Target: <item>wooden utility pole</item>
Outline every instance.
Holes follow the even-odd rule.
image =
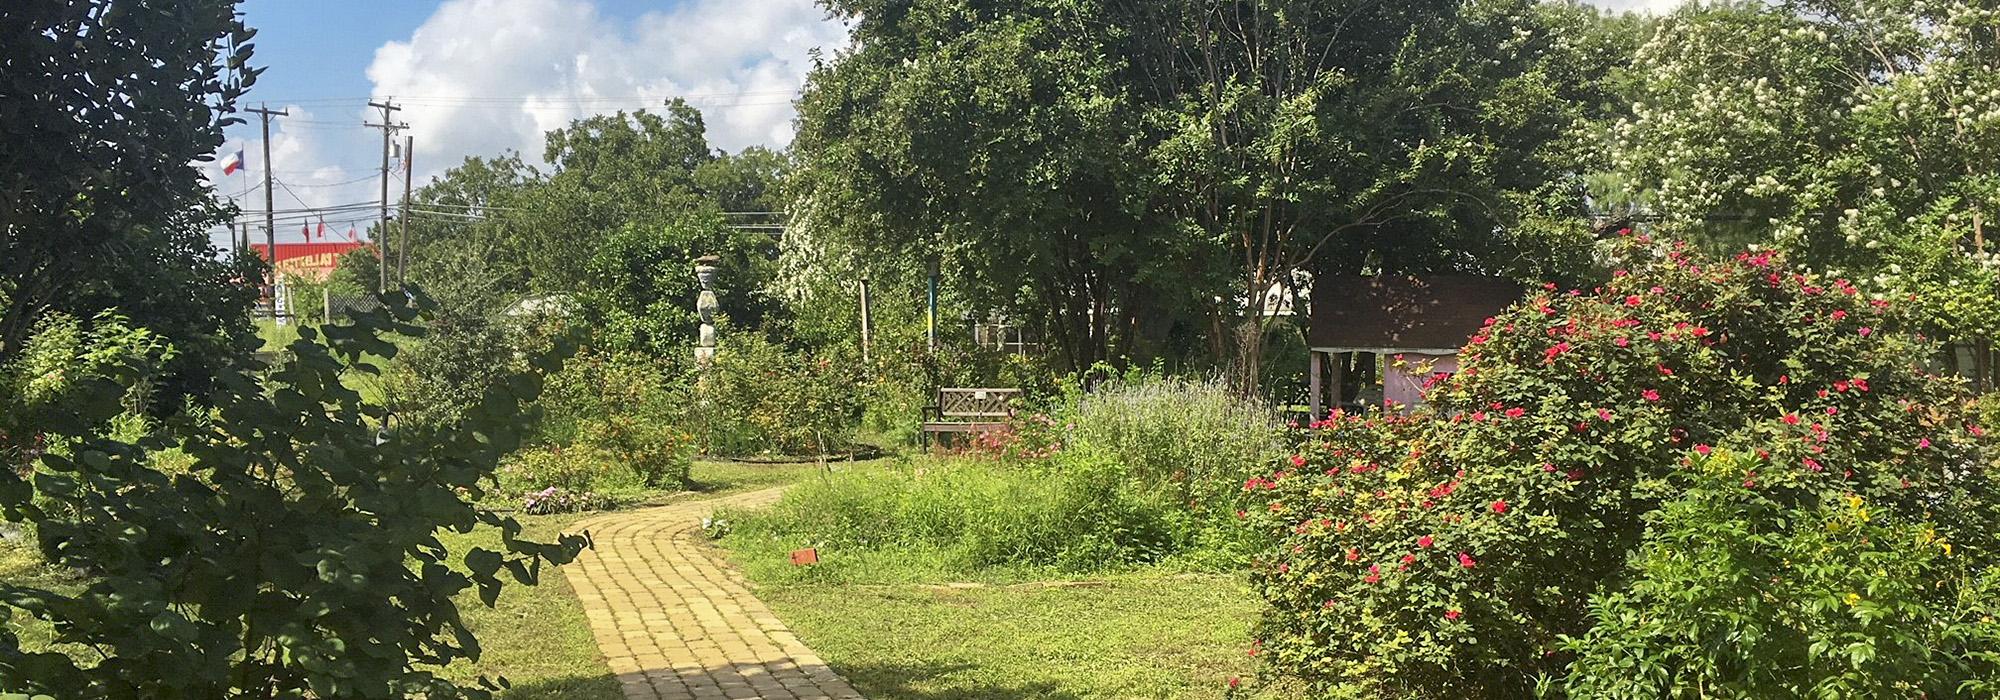
[[[412,186],[413,136],[406,136],[402,155],[404,190],[399,216],[401,231],[398,248],[397,277],[399,286],[405,285],[407,281],[406,274],[408,253],[410,245],[409,229]]]
[[[277,320],[278,312],[275,293],[276,269],[273,176],[270,137],[270,125],[272,117],[288,116],[288,110],[270,111],[266,105],[262,104],[257,108],[244,110],[259,115],[261,124],[265,198],[266,202],[266,232],[268,261],[271,271],[266,283],[271,295],[271,301],[269,318],[275,324]]]
[[[407,128],[408,124],[400,124],[392,121],[392,113],[401,109],[393,104],[392,98],[379,103],[371,101],[368,105],[382,110],[382,124],[372,124],[364,122],[364,126],[383,129],[380,187],[380,217],[375,237],[378,256],[378,292],[386,291],[388,280],[388,270],[390,262],[386,256],[386,249],[388,213],[388,183],[390,175],[389,159],[393,136],[396,131]]]

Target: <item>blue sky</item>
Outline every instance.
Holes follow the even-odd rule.
[[[376,201],[379,190],[381,132],[361,125],[380,118],[365,102],[389,96],[406,108],[395,116],[415,139],[413,168],[418,185],[469,156],[494,156],[510,149],[539,164],[544,132],[592,114],[655,107],[672,96],[685,98],[704,112],[712,145],[732,152],[751,145],[786,146],[791,139],[792,100],[810,68],[814,50],[835,50],[845,42],[845,31],[810,0],[471,0],[332,2],[249,0],[241,7],[249,24],[259,30],[252,64],[266,68],[246,101],[291,113],[274,121],[271,142],[276,210],[328,209],[323,218],[335,232],[364,227],[371,212],[338,207]],[[227,176],[210,167],[219,192],[235,196],[245,212],[262,212],[263,146],[254,114],[249,123],[231,128],[222,155],[242,150],[247,170]],[[302,220],[280,221],[279,241],[300,241]]]
[[[492,156],[511,149],[539,163],[544,132],[588,115],[655,106],[670,97],[682,97],[703,110],[713,145],[732,152],[751,145],[788,146],[794,113],[790,104],[819,50],[829,54],[845,44],[846,28],[829,20],[813,0],[311,0],[248,0],[241,6],[248,23],[259,30],[253,64],[267,68],[247,100],[292,112],[274,123],[271,146],[277,211],[323,209],[377,201],[381,134],[360,124],[380,117],[364,104],[371,98],[392,97],[407,108],[397,115],[415,141],[413,168],[419,185],[469,156]],[[220,193],[237,196],[245,212],[262,212],[264,162],[254,114],[250,123],[232,128],[223,155],[242,149],[248,169],[228,177],[209,167]],[[349,209],[323,216],[334,231],[364,227],[373,210]],[[1663,9],[1677,0],[1594,0],[1618,9]],[[300,220],[280,224],[280,241],[301,240]]]

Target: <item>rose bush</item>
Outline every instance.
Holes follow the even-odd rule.
[[[1711,666],[1725,655],[1760,649],[1724,635],[1709,656],[1672,655],[1659,645],[1633,654],[1689,672],[1624,697],[1688,696],[1725,689],[1824,688],[1828,675],[1879,683],[1874,688],[1934,689],[1994,676],[1991,607],[1967,610],[1968,588],[1993,562],[1996,518],[1986,430],[1968,418],[1959,382],[1932,375],[1921,366],[1932,347],[1905,333],[1904,300],[1869,295],[1851,282],[1800,272],[1768,252],[1714,261],[1639,237],[1622,241],[1608,257],[1617,269],[1607,284],[1591,291],[1541,290],[1490,322],[1463,351],[1460,374],[1432,389],[1428,405],[1409,416],[1339,417],[1303,434],[1297,453],[1242,485],[1248,503],[1240,515],[1275,542],[1254,565],[1254,583],[1270,604],[1258,653],[1329,697],[1519,697],[1564,685],[1591,698],[1595,674],[1623,674],[1637,667],[1598,659],[1573,667],[1583,639],[1635,638],[1603,621],[1608,617],[1659,618],[1644,585],[1674,555],[1675,510],[1690,508],[1691,488],[1720,479],[1770,502],[1775,521],[1797,527],[1830,505],[1857,497],[1901,535],[1926,532],[1927,543],[1896,539],[1908,547],[1951,547],[1951,567],[1930,569],[1908,590],[1925,601],[1921,623],[1969,620],[1984,633],[1937,634],[1916,645],[1880,644],[1898,663],[1829,668],[1794,685],[1758,685]],[[1744,628],[1784,636],[1812,619],[1775,604]],[[1868,546],[1820,552],[1852,566],[1869,566]],[[1821,551],[1775,541],[1757,543],[1759,557]],[[1782,660],[1751,658],[1736,663],[1745,675]],[[1788,590],[1793,594],[1845,585],[1827,579]],[[1712,581],[1742,581],[1742,571],[1715,571]],[[1798,561],[1771,569],[1781,584]],[[1721,451],[1741,458],[1710,462]]]

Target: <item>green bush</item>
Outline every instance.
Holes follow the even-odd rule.
[[[588,421],[580,429],[577,444],[602,453],[613,463],[628,472],[643,488],[680,487],[688,486],[693,454],[693,444],[690,437],[673,426],[641,416],[615,414],[604,418]]]
[[[581,495],[604,496],[596,502],[612,505],[617,498],[660,488],[680,489],[688,486],[692,460],[692,443],[688,436],[667,424],[618,416],[586,421],[573,442],[565,445],[546,445],[527,448],[509,457],[498,473],[501,493],[508,497],[523,497],[552,488]]]
[[[502,490],[506,496],[534,500],[531,495],[553,488],[577,496],[570,501],[583,504],[612,503],[613,497],[658,488],[680,489],[688,486],[694,448],[693,438],[677,427],[686,394],[671,376],[672,364],[634,353],[585,353],[567,362],[561,370],[547,377],[544,393],[538,401],[533,446],[511,457],[501,471]]]
[[[1959,553],[1929,525],[1877,508],[1859,495],[1799,504],[1765,490],[1743,488],[1741,475],[1760,466],[1752,454],[1717,455],[1692,461],[1687,491],[1652,515],[1646,540],[1631,561],[1632,585],[1593,600],[1589,631],[1562,646],[1575,656],[1565,689],[1572,698],[1806,697],[1879,698],[1990,696],[2000,689],[2000,629],[1991,622],[2000,605],[2000,571]]]
[[[66,448],[40,455],[29,479],[0,469],[0,516],[32,524],[39,553],[52,565],[89,573],[80,592],[51,591],[31,581],[0,581],[0,618],[33,617],[56,631],[49,647],[86,651],[80,657],[30,646],[0,626],[0,687],[9,692],[95,698],[399,697],[486,698],[497,683],[466,687],[439,677],[436,668],[478,655],[478,642],[464,624],[454,597],[472,587],[492,606],[506,577],[531,585],[549,565],[568,562],[584,546],[581,537],[546,545],[519,539],[520,524],[474,505],[498,462],[521,438],[519,411],[540,387],[534,375],[505,376],[456,421],[434,430],[380,430],[387,411],[365,402],[339,380],[367,355],[394,356],[387,334],[421,335],[417,311],[398,295],[384,295],[387,309],[357,316],[356,325],[303,330],[280,365],[254,374],[242,360],[190,414],[118,428],[143,432],[135,440],[104,432],[134,380],[149,370],[145,361],[120,361],[64,399],[63,419],[32,426]],[[503,550],[449,550],[434,536],[443,527],[465,532],[483,524],[499,530]],[[190,459],[180,474],[156,469],[154,455],[177,449]]]
[[[1907,329],[1902,301],[1870,297],[1852,283],[1803,273],[1766,253],[1717,262],[1635,238],[1608,253],[1618,271],[1601,290],[1530,295],[1470,340],[1458,375],[1432,391],[1429,405],[1412,416],[1344,417],[1303,435],[1297,453],[1248,483],[1244,516],[1273,540],[1254,566],[1253,582],[1270,604],[1261,632],[1274,670],[1304,678],[1321,696],[1412,698],[1521,697],[1532,694],[1538,678],[1593,698],[1595,689],[1648,687],[1627,697],[1712,697],[1703,679],[1722,678],[1748,689],[1868,687],[1899,696],[1993,677],[1993,624],[1971,600],[1990,576],[1999,528],[1985,428],[1967,419],[1960,385],[1912,364],[1931,353]],[[1920,642],[1880,637],[1867,619],[1832,630],[1896,659],[1884,665],[1824,663],[1762,678],[1738,671],[1774,668],[1792,658],[1737,637],[1702,638],[1716,648],[1695,655],[1681,639],[1598,625],[1607,617],[1629,616],[1621,625],[1687,618],[1712,604],[1665,598],[1669,590],[1726,600],[1747,577],[1742,571],[1714,570],[1708,586],[1667,566],[1675,558],[1733,548],[1727,533],[1687,531],[1715,478],[1704,470],[1726,468],[1729,482],[1771,502],[1766,528],[1824,521],[1827,505],[1859,497],[1895,539],[1922,531],[1956,547],[1952,567],[1900,571],[1883,592],[1914,576],[1927,613],[1910,607],[1895,613],[1946,625],[1970,618],[1977,632],[1933,630]],[[1825,593],[1843,582],[1783,554],[1808,551],[1827,564],[1875,571],[1875,547],[1849,532],[1847,549],[1810,551],[1811,539],[1779,533],[1753,553],[1778,557],[1770,592]],[[1772,601],[1692,629],[1768,633],[1777,645],[1802,624],[1806,601]],[[1635,658],[1678,669],[1658,686],[1626,685]],[[1578,640],[1604,640],[1608,655],[1577,664]],[[1703,457],[1722,452],[1750,457],[1709,463]],[[1930,653],[1915,657],[1902,652],[1927,645]]]
[[[387,396],[400,424],[417,429],[431,429],[452,424],[466,414],[499,380],[526,369],[515,355],[518,349],[506,324],[476,316],[449,316],[439,318],[427,328],[426,334],[388,364]]]
[[[627,352],[583,352],[565,364],[560,371],[547,377],[544,392],[537,404],[541,412],[535,435],[536,442],[547,444],[568,444],[578,441],[590,423],[615,417],[624,420],[676,425],[683,420],[687,401],[685,382],[680,379],[686,368],[665,359]]]
[[[703,453],[722,456],[835,454],[851,450],[860,412],[856,368],[830,356],[791,351],[755,333],[726,335],[722,347],[708,366],[696,369],[689,424]]]
[[[823,576],[869,576],[869,572],[841,569],[854,563],[858,554],[889,552],[935,557],[938,570],[963,575],[994,567],[1031,567],[1080,572],[1160,560],[1175,550],[1171,530],[1162,513],[1172,505],[1129,487],[1112,465],[1068,462],[1057,468],[1025,468],[978,460],[957,460],[883,471],[845,472],[795,486],[772,509],[720,515],[731,524],[730,545],[767,553],[811,545],[821,549]]]
[[[558,446],[529,447],[508,457],[497,472],[502,495],[513,497],[553,488],[576,492],[636,489],[638,484],[629,472],[617,468],[608,455],[588,446]]]

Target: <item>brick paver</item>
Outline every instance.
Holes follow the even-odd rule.
[[[598,644],[629,700],[693,700],[755,698],[774,700],[858,700],[862,697],[787,629],[728,566],[714,559],[700,539],[699,521],[718,506],[760,506],[776,501],[783,489],[771,489],[726,498],[606,515],[581,522],[572,529],[590,531],[596,546],[564,569],[582,604]]]

